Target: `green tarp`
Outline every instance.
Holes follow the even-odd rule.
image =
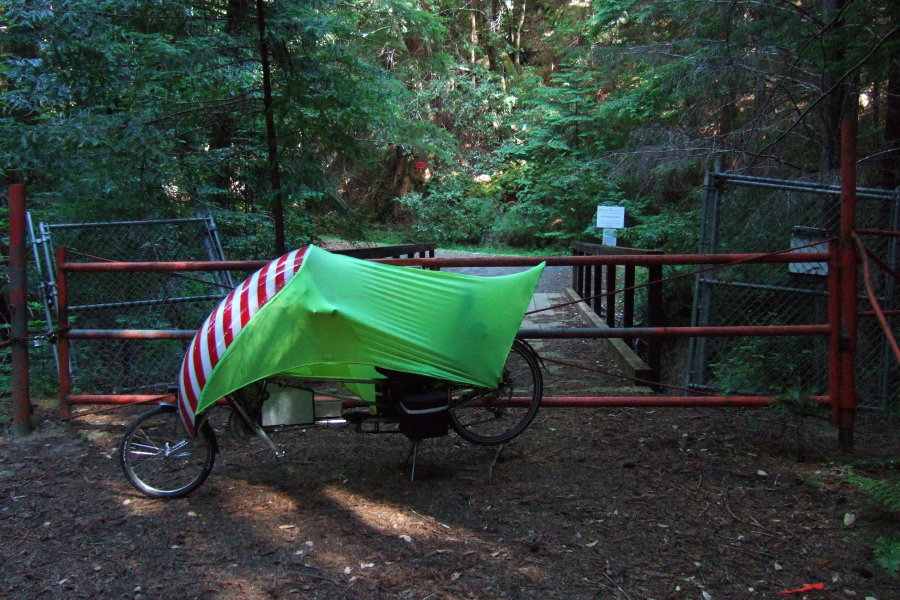
[[[481,277],[387,265],[333,254],[311,245],[297,274],[249,320],[228,348],[209,376],[198,399],[197,414],[225,395],[259,379],[278,375],[378,379],[374,366],[480,386],[494,387],[500,383],[505,360],[543,269],[543,264],[520,273],[497,277]]]

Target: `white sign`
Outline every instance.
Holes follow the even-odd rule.
[[[616,229],[604,229],[603,231],[602,244],[605,246],[617,246],[617,240]]]
[[[617,229],[625,227],[625,206],[597,206],[597,228],[606,229]]]
[[[790,244],[791,248],[800,248],[796,253],[811,253],[828,252],[827,231],[815,228],[796,226],[792,228]],[[808,263],[789,263],[789,272],[796,274],[824,276],[828,276],[828,262],[810,262]]]

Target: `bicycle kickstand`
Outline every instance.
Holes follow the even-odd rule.
[[[285,451],[278,447],[270,437],[266,434],[261,425],[251,418],[246,412],[244,408],[239,402],[226,398],[228,403],[238,414],[241,418],[266,445],[270,447],[276,457],[281,458],[285,456]]]
[[[416,462],[417,461],[418,451],[421,440],[414,440],[409,456],[407,458],[407,462],[409,462],[411,457],[412,459],[410,475],[410,482],[414,482]]]

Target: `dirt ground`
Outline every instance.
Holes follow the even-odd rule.
[[[121,472],[115,451],[124,427],[140,409],[116,410],[60,423],[50,403],[40,403],[40,429],[28,439],[0,438],[0,596],[12,598],[381,599],[607,598],[625,600],[772,598],[806,584],[822,583],[825,588],[789,597],[900,599],[900,580],[889,578],[873,559],[872,544],[881,535],[898,535],[898,515],[882,509],[845,480],[849,464],[863,474],[883,475],[898,457],[897,420],[881,414],[861,413],[852,456],[837,452],[837,435],[824,418],[808,418],[795,425],[770,410],[704,409],[543,409],[527,432],[501,449],[471,446],[453,435],[423,442],[414,483],[408,480],[409,443],[400,436],[356,435],[349,427],[315,428],[278,437],[288,455],[278,460],[260,442],[240,447],[217,425],[221,451],[211,478],[188,499],[168,501],[149,500],[130,487]],[[621,379],[548,363],[547,394],[620,393]],[[540,353],[607,371],[615,369],[593,341],[544,342]]]

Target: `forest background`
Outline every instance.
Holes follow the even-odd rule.
[[[220,225],[229,259],[269,257],[329,234],[347,238],[544,247],[594,235],[593,218],[598,204],[626,205],[629,219],[623,242],[636,247],[695,252],[702,175],[715,156],[724,156],[729,169],[751,174],[834,183],[838,177],[841,116],[856,105],[860,115],[858,165],[861,185],[892,188],[900,184],[900,2],[852,0],[456,0],[7,0],[0,22],[0,156],[6,183],[26,182],[31,210],[50,222],[176,217],[212,212]]]

